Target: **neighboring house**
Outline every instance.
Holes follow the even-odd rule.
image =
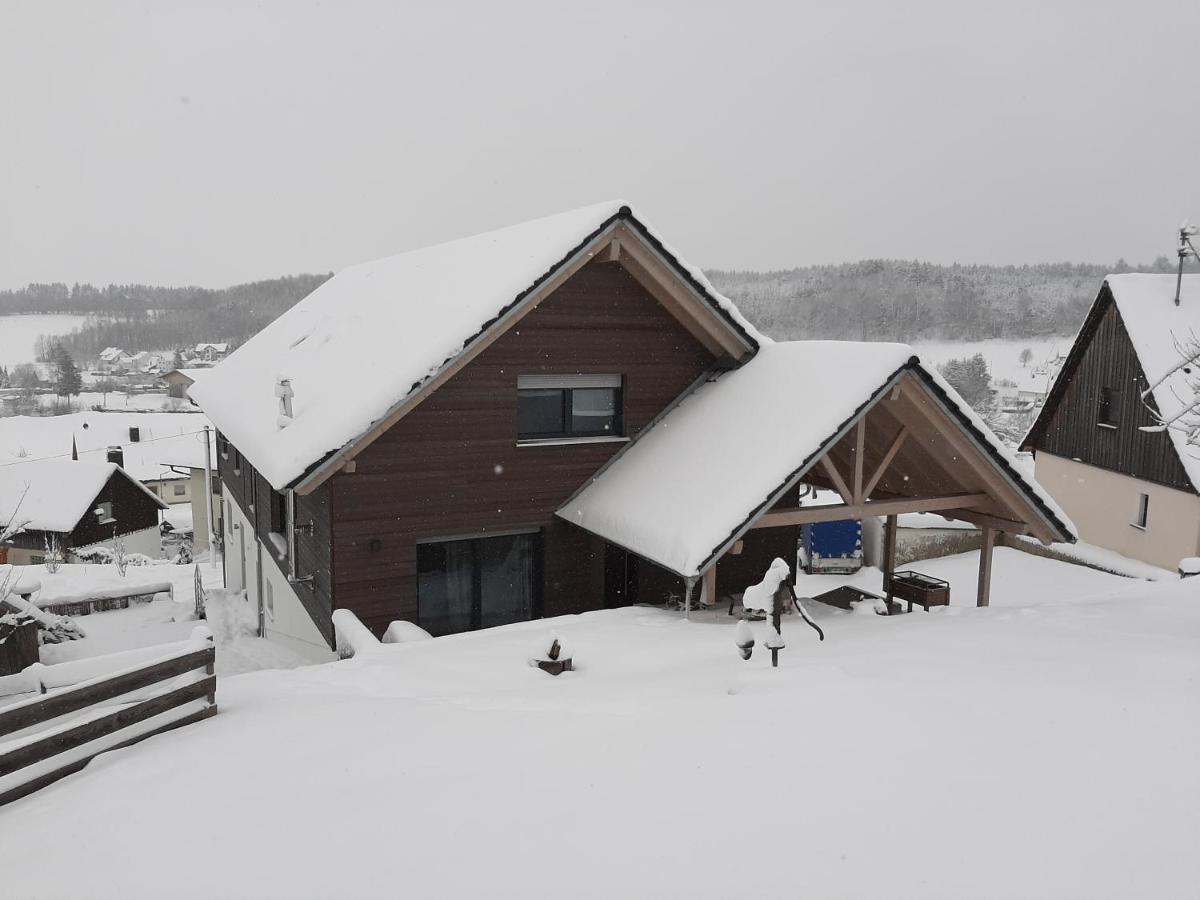
[[[198,412],[177,413],[105,412],[90,411],[51,417],[14,416],[0,418],[0,463],[69,456],[73,453],[82,461],[116,461],[130,474],[166,503],[175,505],[192,503],[192,481],[188,469],[173,469],[163,461],[173,456],[193,458],[196,451],[203,449],[203,429],[210,421]]]
[[[193,532],[192,551],[197,555],[210,550],[209,531],[211,523],[213,535],[219,539],[223,532],[221,493],[221,481],[216,470],[217,458],[214,446],[210,446],[210,452],[206,458],[202,443],[174,441],[161,452],[160,461],[174,471],[187,473],[190,504],[190,515],[172,523],[178,526],[185,526]],[[211,479],[211,497],[206,488],[208,463],[213,467]],[[209,523],[209,508],[214,510],[215,520]]]
[[[1163,381],[1171,369],[1182,362],[1179,345],[1200,336],[1200,275],[1184,275],[1180,305],[1175,306],[1176,277],[1172,275],[1124,274],[1106,278],[1038,417],[1022,445],[1034,453],[1036,479],[1049,490],[1077,524],[1082,539],[1133,558],[1174,570],[1182,558],[1200,556],[1200,447],[1190,444],[1181,429],[1152,430],[1156,420],[1154,409],[1170,417],[1195,398],[1188,373],[1181,371]],[[1146,404],[1142,399],[1143,391],[1156,384]]]
[[[208,370],[204,368],[185,368],[181,369],[173,369],[160,376],[160,380],[167,386],[167,396],[178,399],[189,399],[187,392],[191,385]]]
[[[5,542],[7,562],[18,565],[43,563],[48,547],[61,551],[65,562],[76,558],[73,553],[101,546],[111,547],[118,536],[128,551],[160,556],[159,512],[167,506],[114,463],[57,459],[0,465],[0,528],[11,522],[19,530]]]
[[[99,354],[95,368],[99,372],[107,374],[120,373],[128,370],[131,358],[123,349],[115,347],[108,347]]]
[[[799,526],[807,522],[887,515],[894,549],[895,514],[929,509],[1049,541],[1074,539],[1069,523],[950,388],[902,345],[823,342],[771,343],[628,208],[612,202],[346,269],[324,284],[191,386],[190,394],[218,426],[227,586],[248,591],[265,634],[315,658],[327,658],[334,643],[332,610],[348,608],[377,633],[401,618],[439,634],[696,593],[710,604],[758,580],[776,555],[795,562]],[[846,502],[834,507],[798,508],[800,480],[836,492]],[[803,403],[815,382],[822,384],[822,405]],[[985,604],[991,542],[979,580]]]
[[[193,358],[202,360],[208,363],[214,363],[225,357],[228,352],[228,343],[222,342],[220,343],[203,343],[197,344],[193,351]]]

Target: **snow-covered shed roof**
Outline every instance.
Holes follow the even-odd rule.
[[[175,459],[195,459],[197,453],[203,454],[203,427],[210,424],[208,418],[198,411],[185,413],[109,412],[88,411],[59,416],[32,417],[26,416],[0,417],[0,465],[38,459],[69,458],[73,444],[81,461],[106,461],[109,446],[121,446],[123,453],[123,469],[141,482],[187,478],[186,474],[171,469],[167,461]],[[131,429],[136,429],[138,441],[132,440]]]
[[[63,533],[72,532],[83,517],[91,513],[93,502],[113,476],[128,478],[149,496],[162,509],[167,505],[113,463],[93,461],[53,459],[4,464],[0,464],[0,527],[10,521],[27,529]]]
[[[1191,484],[1200,492],[1200,411],[1188,411],[1197,402],[1196,385],[1200,384],[1200,375],[1195,364],[1185,367],[1185,349],[1191,344],[1193,354],[1200,345],[1200,274],[1184,274],[1180,290],[1181,304],[1175,306],[1177,275],[1130,273],[1106,276],[1105,282],[1147,380],[1156,407],[1163,419],[1170,420],[1180,417],[1167,433]],[[1106,292],[1101,289],[1050,392],[1050,398],[1022,445],[1027,445],[1052,411],[1056,396],[1073,375],[1075,359],[1081,354],[1094,326],[1103,311]]]
[[[194,352],[201,353],[205,352],[207,349],[211,349],[218,353],[225,353],[228,348],[228,342],[221,342],[219,343],[198,343],[195,348]]]
[[[700,271],[683,263],[642,218],[620,201],[611,201],[344,269],[231,354],[188,392],[239,450],[276,489],[282,489],[385,419],[490,329],[506,327],[504,317],[573,260],[578,259],[621,222],[642,235],[741,340],[751,349],[762,338],[730,301],[718,294]],[[289,379],[293,393],[291,421],[281,428],[276,386],[280,377]]]
[[[773,503],[781,490],[804,473],[845,434],[850,425],[908,371],[923,379],[953,412],[963,431],[968,431],[1061,540],[1074,538],[1073,526],[1051,497],[1017,466],[1013,456],[934,370],[925,368],[910,347],[901,344],[824,341],[766,343],[749,362],[697,388],[631,443],[557,512],[558,516],[685,577],[699,574],[713,558]]]

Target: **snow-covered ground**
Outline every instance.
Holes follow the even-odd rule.
[[[57,573],[47,573],[44,566],[19,566],[19,577],[38,579],[42,590],[33,599],[49,612],[55,612],[55,599],[75,599],[145,586],[171,585],[174,599],[132,604],[128,608],[71,617],[87,636],[79,640],[41,646],[40,662],[49,665],[188,639],[196,623],[193,617],[195,564],[179,566],[160,562],[147,566],[130,566],[122,577],[113,564],[63,564]],[[255,614],[239,595],[225,595],[222,569],[203,560],[198,563],[203,585],[208,593],[208,625],[213,629],[219,651],[216,671],[221,677],[266,668],[290,668],[305,664],[305,660],[281,646],[253,636],[257,625]],[[0,564],[0,584],[12,567]]]
[[[732,621],[720,610],[693,617],[644,608],[599,612],[384,648],[353,660],[286,672],[260,672],[220,680],[218,717],[99,758],[83,772],[0,811],[9,822],[0,850],[5,897],[325,897],[329,896],[522,897],[541,893],[574,897],[1194,897],[1200,874],[1194,839],[1200,832],[1200,588],[1186,581],[1138,582],[1012,552],[998,552],[992,609],[961,607],[889,618],[817,609],[826,642],[792,618],[785,622],[780,669],[772,670],[761,648],[745,663],[734,653]],[[526,664],[553,627],[573,646],[577,671],[553,678]],[[918,566],[971,585],[977,556],[968,555]]]
[[[20,363],[35,362],[35,343],[38,336],[43,334],[54,335],[66,334],[82,326],[87,317],[80,315],[0,315],[0,365],[10,369]]]
[[[172,412],[176,411],[189,412],[196,412],[197,408],[187,400],[169,397],[165,391],[126,393],[119,391],[103,393],[85,390],[78,395],[70,398],[69,408],[74,411],[87,411],[98,407],[113,411]],[[53,394],[39,394],[37,398],[40,407],[49,410],[63,409],[67,406],[62,399]]]
[[[913,343],[913,348],[923,360],[939,367],[951,359],[971,357],[977,353],[982,354],[986,360],[993,380],[1008,379],[1023,385],[1031,369],[1049,361],[1059,354],[1064,355],[1068,352],[1073,340],[1073,335],[1047,338],[1007,339],[992,339],[977,341],[918,341]],[[1032,359],[1028,366],[1023,366],[1020,361],[1020,353],[1027,348],[1032,351]]]

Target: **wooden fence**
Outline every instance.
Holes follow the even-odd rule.
[[[104,665],[103,656],[54,666],[31,666],[23,673],[39,694],[0,708],[0,806],[24,796],[82,768],[99,753],[131,744],[155,734],[216,715],[215,651],[211,631],[198,626],[189,641],[163,646],[163,655],[52,690],[49,685],[60,684],[73,666],[76,672],[89,673]]]

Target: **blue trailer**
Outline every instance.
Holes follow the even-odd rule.
[[[806,524],[801,529],[806,571],[810,574],[850,574],[859,570],[863,565],[862,534],[861,521],[853,519]]]

